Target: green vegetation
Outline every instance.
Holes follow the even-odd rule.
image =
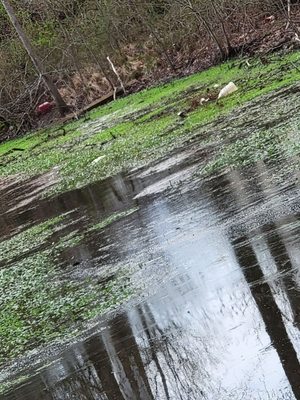
[[[65,1],[40,2],[34,0],[22,3],[13,2],[13,8],[18,19],[41,62],[43,71],[50,74],[59,85],[65,101],[79,108],[109,92],[119,83],[106,58],[109,55],[125,84],[135,82],[152,81],[158,76],[168,78],[177,73],[206,67],[218,58],[225,59],[232,50],[254,51],[263,49],[267,52],[285,45],[286,2],[275,0],[255,0],[251,2],[244,0],[237,0],[231,5],[223,0],[215,0],[216,4],[206,0],[189,1],[185,0],[156,0],[150,1],[132,0],[128,2],[115,0]],[[37,122],[36,106],[42,101],[51,99],[50,94],[37,78],[36,71],[13,28],[1,2],[0,5],[0,28],[1,32],[0,61],[0,103],[6,106],[1,109],[0,137],[4,138],[34,126]],[[276,36],[271,23],[263,19],[265,15],[276,15]],[[296,18],[298,11],[298,5],[293,3],[292,13]],[[233,23],[241,19],[243,14],[243,24]],[[223,21],[233,21],[224,25]]]
[[[260,160],[274,160],[282,154],[282,143],[283,139],[279,132],[274,132],[269,131],[265,132],[257,132],[248,137],[236,141],[225,146],[218,152],[216,157],[212,161],[208,163],[204,169],[204,172],[209,173],[216,172],[228,168],[232,169],[233,168],[246,166]]]
[[[87,278],[81,282],[65,281],[61,280],[49,251],[44,251],[28,257],[10,267],[0,271],[0,282],[2,290],[0,297],[1,314],[0,319],[0,335],[1,339],[0,364],[21,354],[25,351],[46,343],[63,336],[67,336],[74,324],[102,313],[124,301],[131,293],[120,276],[105,284],[99,286],[97,282]]]
[[[0,394],[8,392],[11,389],[21,384],[27,380],[28,380],[29,376],[30,375],[23,375],[19,377],[18,378],[7,381],[0,383]]]
[[[283,55],[274,55],[269,58],[267,63],[262,64],[259,59],[251,59],[249,65],[242,60],[231,61],[194,75],[120,99],[87,114],[85,119],[73,122],[62,128],[52,128],[0,145],[0,176],[20,175],[24,178],[48,171],[55,166],[59,166],[61,180],[54,190],[61,191],[82,186],[128,168],[146,163],[157,158],[197,133],[201,134],[204,142],[214,139],[206,136],[204,126],[226,115],[245,103],[271,91],[293,83],[299,80],[300,74],[298,70],[299,51]],[[215,98],[219,88],[232,80],[239,86],[239,91],[219,101],[211,100],[203,105],[199,105],[199,100],[208,96]],[[180,110],[189,110],[187,117],[183,120],[176,116]],[[22,147],[23,151],[14,150]]]
[[[114,271],[112,279],[84,278],[73,280],[71,270],[64,279],[58,262],[59,250],[77,245],[84,237],[84,233],[80,234],[76,231],[63,235],[64,221],[63,217],[58,217],[28,229],[7,240],[0,243],[1,260],[6,262],[6,267],[0,269],[0,284],[1,288],[0,301],[0,339],[1,343],[0,356],[0,364],[8,361],[42,344],[47,344],[56,339],[67,338],[69,334],[79,333],[83,322],[103,313],[125,301],[134,292],[128,285],[128,271],[122,267],[122,271]],[[62,238],[55,244],[47,242],[55,231],[59,231]],[[118,218],[114,214],[109,220],[105,219],[104,227]],[[122,213],[118,217],[129,215],[133,210]]]
[[[219,138],[218,144],[214,147],[213,154],[200,172],[204,175],[208,175],[219,172],[248,166],[260,161],[267,163],[276,163],[281,165],[281,171],[277,177],[279,182],[281,177],[296,171],[299,167],[298,155],[300,154],[300,148],[299,144],[300,134],[300,119],[298,113],[295,111],[299,102],[297,89],[296,90],[286,91],[280,100],[272,103],[268,102],[259,112],[259,118],[254,120],[247,128],[247,121],[244,117],[251,116],[251,110],[245,108],[244,113],[239,120],[237,126],[230,124],[226,121],[220,124],[220,130],[221,134],[215,135]],[[220,137],[225,132],[225,137]]]
[[[58,223],[62,222],[62,217],[57,217],[46,222],[33,227],[30,229],[20,233],[7,240],[0,243],[0,263],[6,262],[7,263],[11,261],[17,257],[21,257],[39,248],[52,234],[54,229]]]
[[[169,0],[148,2],[134,0],[130,3],[112,0],[104,3],[67,0],[63,2],[25,2],[21,8],[16,2],[12,2],[16,15],[41,61],[43,72],[36,70],[27,55],[0,1],[0,82],[1,90],[0,141],[34,127],[48,123],[58,110],[44,116],[38,113],[38,106],[46,100],[51,101],[51,95],[42,82],[43,77],[53,78],[66,102],[74,109],[79,109],[113,90],[119,83],[107,59],[109,55],[125,84],[132,88],[144,82],[152,83],[155,76],[167,78],[186,71],[204,67],[218,59],[229,59],[230,53],[242,47],[261,54],[256,58],[236,58],[196,74],[126,96],[85,114],[83,118],[61,125],[52,126],[0,144],[0,182],[19,182],[55,170],[45,178],[55,179],[54,186],[44,184],[47,196],[81,187],[135,167],[140,167],[167,155],[173,148],[190,146],[184,154],[188,172],[196,170],[204,177],[259,162],[260,172],[264,173],[263,163],[275,162],[279,170],[274,180],[287,182],[286,177],[298,168],[300,124],[298,95],[300,72],[300,51],[271,54],[270,49],[297,48],[286,27],[288,15],[285,5],[269,0],[249,2],[238,0],[231,8],[228,2],[202,0],[191,2]],[[139,211],[138,207],[106,216],[101,220],[68,220],[69,216],[65,214],[34,226],[19,226],[24,230],[0,242],[0,365],[4,369],[19,357],[57,342],[65,342],[79,335],[98,317],[119,306],[137,292],[140,276],[144,287],[150,282],[135,253],[133,265],[125,265],[124,259],[113,265],[106,261],[108,249],[114,249],[111,236],[102,234],[108,226]],[[238,92],[217,101],[219,90],[231,81],[238,85]],[[0,382],[0,395],[28,379],[23,375],[6,382]],[[66,202],[55,203],[54,210],[88,199],[76,194],[74,203],[71,195]],[[240,39],[235,24],[222,21],[236,21],[244,15]],[[200,155],[196,165],[189,168],[189,156]],[[149,170],[166,173],[171,164]],[[98,251],[92,263],[80,260]],[[290,13],[297,15],[300,7],[294,4]],[[30,187],[22,207],[30,201]],[[83,214],[87,216],[92,205],[91,201]],[[33,195],[38,197],[41,192],[32,188]],[[89,199],[95,201],[97,197],[90,193]]]
[[[84,233],[80,233],[76,230],[71,232],[65,236],[64,235],[56,246],[56,250],[60,251],[67,248],[71,248],[77,246],[84,238]]]
[[[126,97],[89,113],[84,120],[74,121],[63,128],[55,127],[0,145],[0,172],[2,176],[20,175],[24,178],[48,171],[55,166],[59,166],[61,181],[55,190],[65,190],[83,185],[127,168],[153,160],[190,137],[198,135],[199,145],[217,142],[211,158],[201,172],[206,174],[230,168],[248,165],[259,160],[275,160],[283,155],[292,156],[299,153],[299,134],[300,122],[295,112],[285,121],[286,108],[274,108],[278,122],[270,127],[264,124],[264,116],[262,112],[260,128],[247,130],[248,106],[243,109],[238,107],[259,96],[297,81],[300,76],[297,69],[299,53],[295,52],[282,57],[272,56],[266,65],[257,60],[251,60],[250,67],[239,60],[221,65],[199,74]],[[66,216],[58,217],[28,229],[0,243],[0,262],[6,266],[0,270],[0,283],[2,290],[0,297],[0,336],[1,340],[0,363],[13,358],[37,346],[68,335],[76,325],[79,329],[81,323],[121,303],[132,294],[123,271],[117,272],[113,279],[99,283],[96,279],[72,280],[72,271],[62,280],[58,259],[60,252],[67,248],[77,246],[85,237],[139,210],[134,208],[123,212],[113,214],[80,232],[64,225]],[[219,88],[232,79],[240,87],[238,92],[217,102],[213,99],[201,106],[198,100],[208,95],[214,98]],[[182,120],[176,114],[182,110],[188,110],[186,119]],[[290,93],[289,104],[294,104],[297,91]],[[239,119],[234,121],[232,110],[238,110]],[[53,244],[53,238],[57,236],[61,237]]]

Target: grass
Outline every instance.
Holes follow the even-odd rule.
[[[259,59],[249,59],[250,67],[242,60],[231,61],[211,68],[206,71],[131,95],[92,111],[86,115],[85,119],[73,122],[65,126],[63,130],[58,127],[34,133],[19,139],[0,145],[0,176],[18,175],[25,178],[49,171],[55,166],[59,166],[61,179],[55,188],[56,193],[85,185],[94,181],[103,179],[125,169],[144,164],[161,156],[190,136],[201,130],[203,126],[227,114],[243,104],[271,91],[293,83],[299,80],[300,74],[296,68],[299,64],[299,51],[287,54],[270,56],[268,64],[262,64]],[[239,88],[238,92],[218,102],[212,101],[191,111],[183,123],[177,116],[178,111],[189,108],[195,98],[199,98],[219,89],[213,88],[217,83],[220,87],[233,80]],[[103,155],[97,164],[92,162]],[[20,148],[24,151],[15,150]]]

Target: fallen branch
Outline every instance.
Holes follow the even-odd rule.
[[[126,91],[124,85],[120,76],[115,67],[113,63],[110,59],[108,55],[107,58],[107,59],[113,71],[117,77],[118,80],[122,89],[124,94],[126,94]],[[116,90],[115,91],[116,93]]]

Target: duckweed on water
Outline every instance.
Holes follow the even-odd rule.
[[[63,336],[66,337],[75,324],[98,315],[123,302],[132,293],[125,285],[125,280],[122,276],[116,277],[113,281],[106,284],[99,285],[88,278],[80,282],[61,281],[53,259],[53,255],[48,251],[43,251],[16,263],[11,267],[0,270],[0,283],[2,290],[0,296],[0,337],[1,341],[0,358],[0,364],[29,350]]]
[[[77,230],[71,232],[65,236],[61,238],[61,240],[56,245],[56,250],[60,251],[66,248],[71,248],[77,246],[84,238],[85,237],[83,233],[79,233]]]
[[[256,132],[251,136],[234,142],[224,146],[213,160],[207,164],[204,169],[205,174],[219,171],[226,168],[233,168],[245,166],[252,164],[260,160],[272,160],[279,156],[282,150],[281,147],[281,141],[282,139],[278,133],[268,132]]]
[[[10,239],[0,242],[0,263],[6,262],[7,263],[17,257],[21,257],[37,249],[52,235],[53,231],[59,223],[63,221],[63,217],[57,217],[52,219],[31,228],[14,236]]]
[[[96,181],[133,166],[144,164],[163,155],[209,122],[226,115],[232,110],[252,99],[276,89],[293,83],[299,80],[298,64],[299,52],[270,56],[268,64],[264,65],[257,59],[249,59],[250,67],[241,60],[225,63],[189,77],[185,78],[120,99],[87,114],[84,120],[80,120],[67,125],[62,129],[54,128],[0,145],[0,176],[7,176],[19,173],[26,177],[49,171],[56,165],[60,166],[61,181],[56,187],[55,191],[63,191]],[[214,84],[221,86],[233,80],[239,88],[238,92],[218,102],[212,101],[189,112],[183,123],[177,116],[178,111],[189,108],[195,97],[206,96],[207,90],[214,91]],[[92,162],[102,156],[98,163]],[[21,152],[12,149],[21,147]]]
[[[217,149],[214,156],[203,169],[201,173],[208,174],[219,172],[223,170],[244,167],[260,161],[270,162],[288,159],[299,154],[300,150],[299,142],[300,136],[300,122],[297,115],[295,115],[287,120],[283,126],[267,130],[259,130],[234,141],[221,143]],[[287,165],[290,163],[285,163],[283,168],[291,170],[292,166]],[[298,165],[294,164],[294,168],[297,169]],[[296,125],[294,120],[296,118]]]
[[[69,333],[74,334],[74,327],[79,328],[81,323],[102,313],[122,303],[132,294],[132,290],[127,286],[128,281],[124,271],[117,273],[112,280],[99,284],[97,279],[86,278],[76,281],[72,279],[72,272],[67,280],[61,278],[61,272],[56,262],[59,250],[71,245],[78,244],[83,237],[75,232],[67,235],[63,238],[60,244],[32,253],[39,246],[45,243],[53,232],[62,221],[61,216],[29,229],[0,244],[3,260],[13,260],[18,254],[18,259],[0,270],[0,285],[1,289],[0,298],[0,340],[1,344],[0,353],[0,364],[8,361],[39,345],[46,344],[56,339],[67,338]]]
[[[0,394],[8,392],[11,389],[21,384],[27,380],[28,380],[29,376],[30,375],[23,375],[15,379],[10,380],[6,382],[0,383]]]

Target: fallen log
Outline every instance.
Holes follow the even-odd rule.
[[[59,122],[63,122],[61,123],[67,122],[70,120],[77,119],[82,116],[87,112],[92,110],[102,105],[104,105],[114,100],[115,96],[115,94],[119,94],[124,92],[123,91],[119,86],[117,89],[116,87],[116,91],[112,91],[108,93],[100,98],[87,105],[81,109],[79,111],[68,114],[64,117],[59,119]]]

